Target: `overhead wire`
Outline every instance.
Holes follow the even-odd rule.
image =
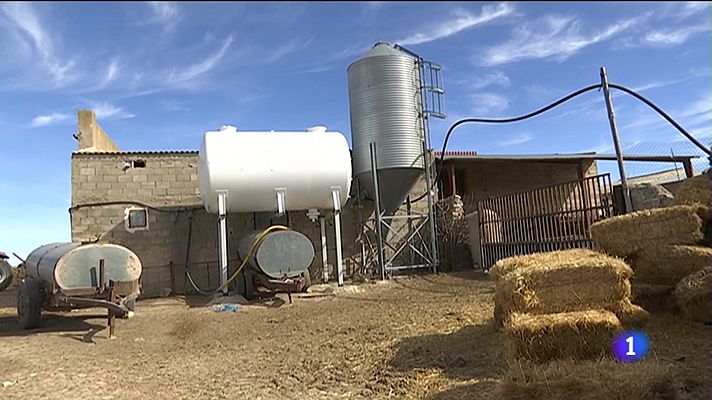
[[[515,117],[495,119],[493,118],[468,118],[460,119],[450,126],[445,136],[441,153],[440,154],[441,159],[437,171],[435,178],[429,190],[410,202],[416,202],[424,198],[428,193],[434,189],[442,174],[447,146],[450,138],[454,130],[459,126],[466,123],[512,123],[528,119],[543,113],[571,99],[589,91],[601,88],[601,84],[593,84],[585,87],[569,94],[550,104],[527,114]],[[632,96],[646,104],[660,115],[678,130],[682,134],[705,153],[712,156],[712,149],[704,145],[686,130],[668,114],[648,99],[631,89],[621,85],[609,83],[608,87],[620,90]]]

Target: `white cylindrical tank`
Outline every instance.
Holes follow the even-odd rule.
[[[316,127],[300,132],[238,132],[234,127],[228,126],[216,131],[208,132],[204,135],[199,154],[198,180],[201,197],[206,210],[212,213],[218,212],[217,197],[218,191],[227,191],[227,212],[249,212],[278,211],[278,197],[284,192],[285,210],[333,209],[332,190],[338,187],[340,207],[344,205],[348,198],[352,176],[350,151],[345,137],[339,132],[328,132],[325,127]]]

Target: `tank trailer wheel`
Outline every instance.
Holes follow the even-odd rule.
[[[39,327],[41,320],[41,314],[43,302],[43,296],[41,287],[39,281],[33,278],[25,278],[20,284],[18,290],[17,306],[19,327],[22,329],[30,329]]]
[[[253,272],[248,268],[244,268],[238,276],[237,283],[237,293],[241,295],[248,300],[253,300],[255,297],[255,292],[256,290],[254,280]]]
[[[9,287],[13,280],[13,271],[11,266],[4,260],[0,259],[0,291],[2,291]]]

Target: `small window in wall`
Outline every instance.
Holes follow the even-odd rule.
[[[145,160],[134,160],[130,163],[132,164],[132,168],[144,168],[146,167],[146,163]]]
[[[148,230],[148,210],[144,208],[134,207],[132,208],[126,209],[125,216],[125,225],[127,230],[131,232],[139,230]]]

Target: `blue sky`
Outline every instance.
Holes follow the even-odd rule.
[[[242,130],[297,129],[320,124],[344,133],[350,141],[346,68],[379,40],[397,42],[444,67],[446,120],[432,122],[432,144],[439,149],[448,126],[461,117],[503,117],[526,113],[583,86],[599,82],[599,67],[606,65],[610,81],[634,88],[668,111],[696,136],[709,143],[711,133],[711,3],[387,3],[145,3],[0,3],[0,126],[2,171],[0,175],[0,250],[24,254],[47,242],[69,240],[70,154],[76,147],[76,110],[93,107],[103,127],[122,150],[163,150],[196,149],[204,132],[230,122]],[[456,131],[449,149],[474,150],[484,154],[543,153],[593,151],[612,153],[609,128],[601,93],[591,92],[531,121],[503,126],[466,125]],[[699,153],[673,129],[638,101],[617,93],[614,99],[624,150],[630,153]],[[632,174],[650,172],[650,167],[630,166]],[[603,170],[615,167],[604,163]]]

